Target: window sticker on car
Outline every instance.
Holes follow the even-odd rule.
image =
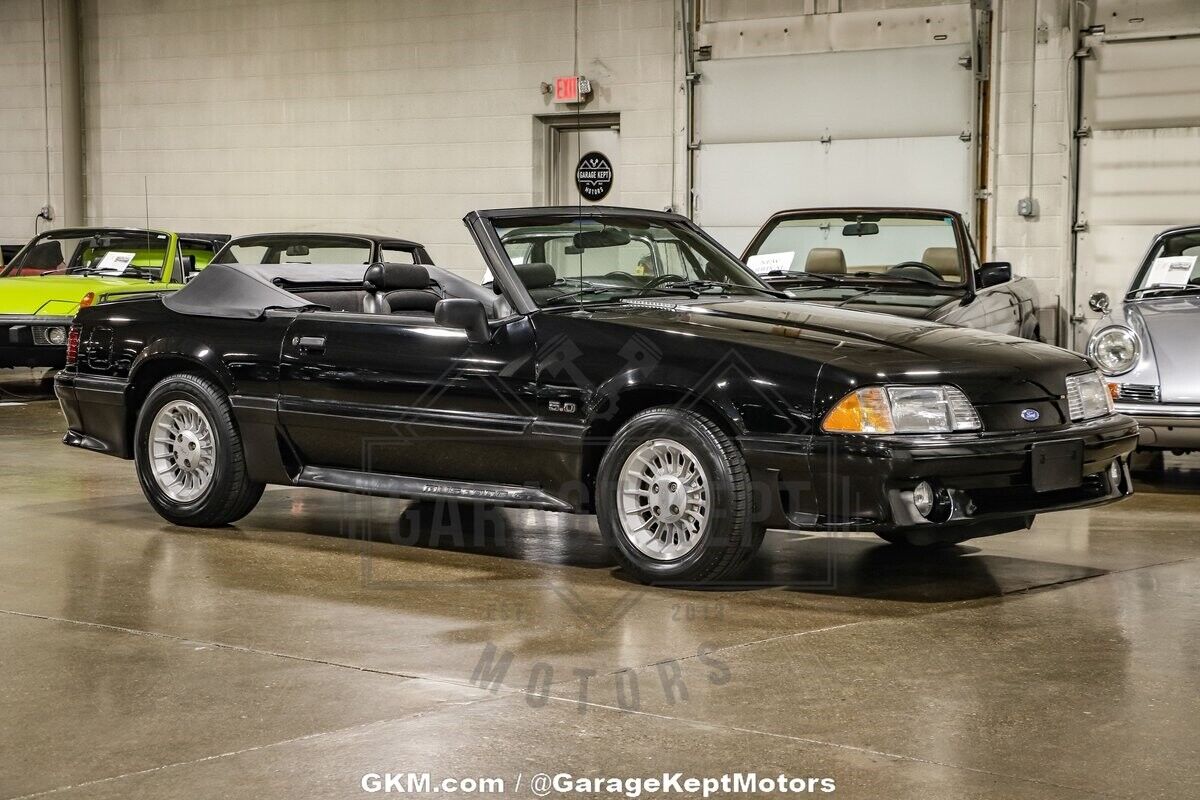
[[[1146,286],[1157,286],[1180,287],[1188,284],[1196,265],[1197,255],[1156,258],[1152,264]]]
[[[788,271],[794,261],[795,251],[751,255],[746,263],[756,274],[765,274],[775,271]]]
[[[108,251],[101,259],[94,269],[98,272],[120,275],[124,273],[129,265],[134,259],[136,254],[131,252]]]
[[[480,282],[482,284],[492,283],[494,279],[489,267],[485,267],[484,271],[483,276]]]

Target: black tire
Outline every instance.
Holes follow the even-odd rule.
[[[250,513],[261,498],[265,485],[251,481],[247,473],[244,450],[229,402],[221,388],[213,381],[200,375],[185,373],[166,378],[153,387],[142,406],[136,426],[134,449],[135,462],[140,485],[147,499],[158,514],[173,524],[194,527],[217,527],[233,523]],[[155,479],[148,446],[155,417],[164,406],[176,400],[189,401],[200,409],[207,418],[215,441],[214,465],[211,481],[202,494],[189,502],[179,502],[168,496]]]
[[[743,456],[734,442],[711,420],[696,412],[665,407],[644,410],[634,416],[617,432],[600,463],[597,479],[596,509],[600,527],[610,551],[639,580],[649,583],[700,584],[732,579],[740,572],[762,543],[766,527],[753,521],[753,497],[750,475]],[[672,561],[656,560],[641,552],[625,535],[618,512],[619,474],[629,455],[646,441],[663,438],[674,440],[687,447],[699,460],[709,478],[711,515],[697,545],[682,557]]]

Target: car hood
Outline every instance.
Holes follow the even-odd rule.
[[[627,311],[620,315],[625,324],[653,327],[801,356],[822,363],[832,378],[848,384],[895,382],[920,384],[943,383],[958,385],[975,400],[1004,402],[1065,396],[1065,376],[1093,369],[1084,357],[1059,348],[1014,337],[919,320],[800,301],[783,301],[725,297],[717,299],[681,300],[638,299],[620,304]]]
[[[912,319],[928,319],[950,299],[948,296],[932,307],[925,298],[914,296],[910,299],[904,296],[890,295],[884,303],[869,295],[859,298],[851,298],[850,300],[817,298],[809,299],[802,299],[802,302],[814,303],[896,316]]]
[[[1200,374],[1195,367],[1197,341],[1200,337],[1200,296],[1149,298],[1125,306],[1127,320],[1149,339],[1149,346],[1157,367],[1162,402],[1200,403]]]
[[[76,312],[80,301],[89,291],[99,295],[116,291],[126,291],[157,287],[162,285],[135,278],[105,277],[90,275],[49,275],[0,278],[0,314],[70,316]]]

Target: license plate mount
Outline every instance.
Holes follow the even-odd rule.
[[[1031,452],[1032,472],[1032,485],[1035,492],[1045,492],[1078,487],[1082,484],[1083,454],[1083,441],[1078,439],[1033,444]]]

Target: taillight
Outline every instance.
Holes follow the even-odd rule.
[[[67,336],[66,349],[66,361],[67,365],[75,365],[77,361],[80,341],[81,330],[78,325],[72,325]]]

